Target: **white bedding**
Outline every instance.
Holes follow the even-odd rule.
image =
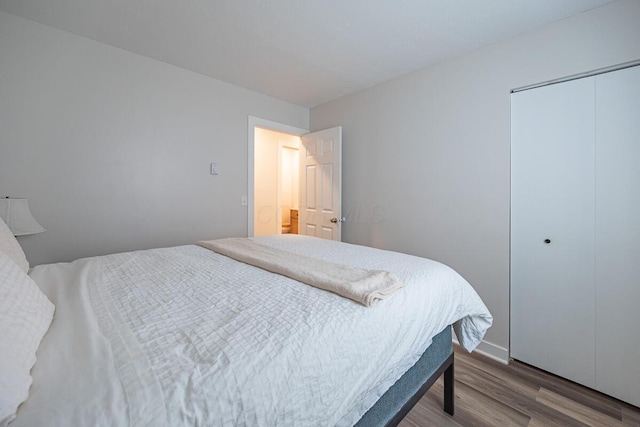
[[[256,238],[258,242],[292,252],[362,268],[387,270],[395,273],[406,286],[389,299],[368,308],[340,296],[238,262],[196,245],[125,253],[33,268],[30,275],[57,307],[54,320],[38,351],[29,398],[20,408],[13,426],[56,425],[147,425],[278,426],[353,425],[418,358],[430,343],[432,337],[453,322],[460,343],[470,350],[478,344],[493,319],[471,286],[450,268],[431,260],[386,251],[303,236],[271,236]]]

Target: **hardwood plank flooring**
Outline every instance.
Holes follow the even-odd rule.
[[[403,427],[423,427],[430,426],[453,427],[480,426],[517,426],[538,427],[591,426],[595,427],[640,426],[640,409],[582,386],[516,361],[505,365],[476,353],[470,354],[454,345],[455,359],[455,416],[450,416],[443,411],[443,379],[438,380],[398,426]]]

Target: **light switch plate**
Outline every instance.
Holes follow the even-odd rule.
[[[216,163],[211,163],[210,166],[210,173],[213,175],[218,175],[219,173],[218,168],[218,164]]]

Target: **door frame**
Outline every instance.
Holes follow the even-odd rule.
[[[247,237],[254,237],[254,198],[255,194],[254,181],[255,155],[255,128],[257,127],[287,134],[293,135],[299,137],[309,132],[309,130],[292,126],[261,118],[248,115],[248,175],[247,198]]]

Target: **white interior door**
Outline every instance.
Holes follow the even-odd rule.
[[[594,307],[595,279],[594,242],[595,190],[594,78],[577,80],[514,93],[511,99],[511,174],[511,357],[591,387],[595,386],[595,312]]]
[[[342,140],[342,127],[337,127],[329,129],[302,135],[299,164],[300,168],[300,174],[299,187],[300,191],[299,204],[299,234],[309,235],[332,240],[341,241],[341,226],[343,222],[341,206],[341,162]]]

